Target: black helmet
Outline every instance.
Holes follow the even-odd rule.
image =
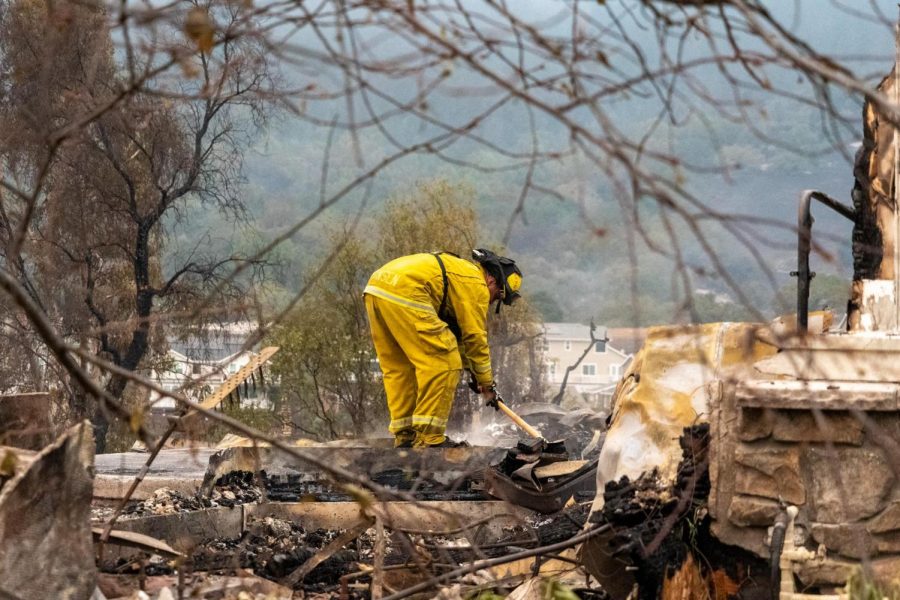
[[[498,255],[487,249],[479,248],[473,250],[472,257],[477,262],[502,286],[502,295],[501,300],[503,304],[510,305],[520,297],[519,291],[522,281],[522,273],[513,259]]]

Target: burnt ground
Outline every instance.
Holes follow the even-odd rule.
[[[188,552],[189,558],[181,565],[163,561],[121,561],[101,565],[101,570],[113,573],[174,574],[179,567],[185,575],[199,572],[234,574],[239,569],[250,569],[257,575],[279,583],[343,532],[339,530],[307,530],[295,522],[267,518],[250,522],[241,539],[208,539]],[[498,542],[470,548],[465,539],[444,536],[425,536],[388,531],[384,561],[386,567],[407,567],[414,577],[418,567],[433,573],[445,572],[477,559],[507,555],[524,549],[551,544],[567,539],[581,531],[590,510],[588,502],[554,515],[536,515],[533,521],[507,531]],[[129,506],[124,517],[131,517],[182,512],[261,501],[327,501],[352,500],[348,495],[334,492],[324,483],[304,481],[299,477],[285,475],[269,477],[266,473],[232,472],[218,480],[209,496],[188,496],[169,489],[159,490],[146,500]],[[346,598],[368,598],[369,575],[360,566],[374,563],[374,529],[370,529],[317,566],[294,589],[307,592],[340,595]],[[421,500],[487,500],[482,481],[463,479],[447,485],[431,480],[414,477],[400,469],[377,474],[373,479],[382,485],[411,492]],[[595,590],[583,590],[583,598],[601,598]]]
[[[208,540],[194,548],[182,568],[186,576],[198,572],[234,574],[240,569],[250,569],[257,575],[273,581],[280,582],[344,531],[342,530],[307,530],[296,523],[269,517],[248,523],[247,532],[239,539],[218,539]],[[502,556],[526,549],[555,543],[570,538],[582,529],[589,511],[589,504],[575,506],[556,515],[535,517],[533,521],[509,530],[495,543],[471,547],[463,539],[446,536],[408,535],[398,531],[390,531],[387,536],[384,563],[386,567],[406,565],[414,572],[417,564],[431,573],[445,572],[478,558]],[[315,568],[294,589],[310,593],[325,593],[350,598],[368,598],[369,575],[361,570],[360,564],[373,565],[375,540],[374,529],[369,529]],[[120,561],[101,565],[102,571],[114,573],[142,573],[146,575],[170,575],[175,573],[176,565],[170,562],[142,563],[138,561]],[[581,597],[604,599],[596,590],[581,590]],[[354,587],[351,582],[366,584]]]
[[[609,482],[604,491],[605,504],[602,513],[594,516],[594,520],[611,523],[614,533],[609,542],[612,553],[630,563],[634,568],[633,575],[639,587],[641,600],[654,600],[658,598],[664,581],[682,566],[689,554],[693,555],[709,585],[710,597],[729,597],[719,589],[713,589],[712,581],[721,582],[723,573],[736,591],[744,583],[752,580],[752,589],[741,590],[741,597],[757,597],[757,590],[770,590],[768,563],[743,549],[721,544],[709,532],[710,519],[705,509],[710,490],[708,467],[709,426],[705,424],[685,429],[681,439],[682,459],[679,465],[675,485],[670,487],[662,485],[655,470],[632,482],[626,476],[616,482]]]
[[[212,540],[198,546],[192,553],[188,570],[226,572],[241,568],[251,569],[255,574],[274,581],[279,581],[303,564],[342,532],[321,529],[308,531],[296,523],[270,518],[249,523],[247,531],[240,540]],[[374,536],[368,531],[316,567],[297,588],[307,591],[320,592],[335,591],[341,577],[357,570],[356,562],[372,562],[374,543]]]

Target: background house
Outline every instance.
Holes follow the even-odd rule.
[[[607,339],[606,328],[596,327],[594,334],[595,342],[591,342],[591,335],[589,326],[576,323],[544,323],[543,328],[543,351],[546,379],[551,397],[557,393],[563,381],[568,367],[577,365],[567,378],[566,393],[579,395],[597,409],[608,409],[613,392],[632,355],[612,346]],[[578,362],[587,349],[587,354]]]
[[[200,334],[168,339],[169,349],[163,362],[164,366],[152,372],[152,377],[166,391],[180,391],[197,402],[213,391],[248,362],[255,354],[256,348],[249,350],[244,349],[249,337],[258,327],[254,322],[236,322],[222,325],[208,325]],[[271,408],[271,402],[262,383],[257,381],[256,386],[248,385],[245,394],[243,385],[240,390],[242,407]],[[162,398],[155,392],[151,392],[150,398],[152,410],[165,412],[175,409],[175,402],[170,398]]]

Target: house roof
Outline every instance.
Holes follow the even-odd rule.
[[[555,323],[543,323],[544,335],[548,341],[563,341],[568,340],[576,343],[588,343],[591,339],[590,326],[576,323]],[[630,356],[630,352],[621,350],[613,341],[608,339],[606,345],[606,351],[614,353],[626,358]],[[609,330],[605,327],[597,326],[594,332],[594,337],[597,341],[601,341],[608,337]]]
[[[612,344],[626,352],[632,354],[636,353],[642,347],[647,334],[647,328],[609,328],[606,333]]]
[[[219,363],[245,350],[245,345],[254,328],[248,323],[235,323],[222,326],[211,326],[206,328],[202,335],[189,335],[177,337],[171,336],[167,339],[170,349],[185,356],[187,360],[194,362],[213,363]]]
[[[590,330],[590,326],[577,323],[550,322],[543,324],[545,336],[548,340],[561,340],[582,341],[586,342],[591,339]],[[601,326],[597,326],[594,333],[596,340],[603,340],[606,336],[606,328]]]

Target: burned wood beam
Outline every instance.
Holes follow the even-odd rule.
[[[300,582],[314,569],[320,564],[328,559],[336,552],[358,537],[374,523],[374,518],[363,518],[358,521],[282,580],[282,584],[290,587],[294,587]]]
[[[165,557],[172,558],[179,558],[185,555],[164,542],[153,537],[143,534],[134,532],[119,530],[111,530],[106,537],[109,543],[125,546],[158,554]],[[100,542],[105,533],[104,528],[98,527],[92,527],[91,530],[95,542]]]

